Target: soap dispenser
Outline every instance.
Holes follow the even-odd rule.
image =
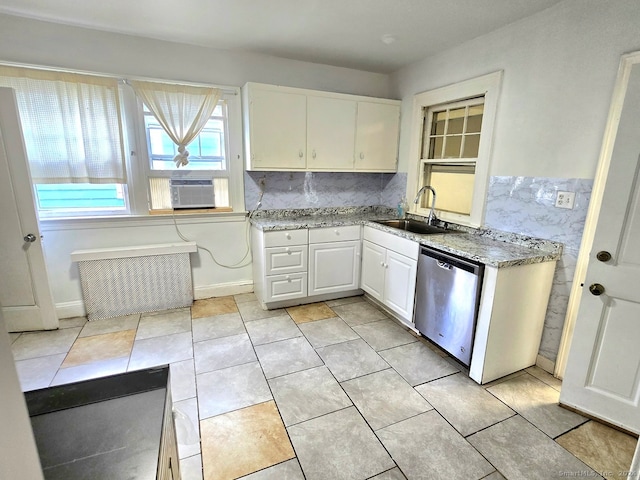
[[[400,219],[404,218],[407,212],[408,206],[408,205],[407,201],[405,197],[402,197],[399,202],[397,206],[397,210],[398,216]]]

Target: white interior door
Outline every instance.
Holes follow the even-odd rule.
[[[626,57],[620,74],[618,88],[623,88],[623,101],[609,165],[580,304],[559,402],[640,434],[640,55]]]
[[[0,88],[0,206],[0,273],[0,301],[6,326],[8,331],[21,331],[58,328],[58,322],[47,276],[44,254],[35,211],[32,186],[26,159],[23,137],[13,90],[8,88]]]

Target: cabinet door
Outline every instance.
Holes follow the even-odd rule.
[[[400,110],[399,105],[368,102],[358,102],[355,160],[355,169],[367,171],[396,171],[398,150]]]
[[[323,97],[308,96],[307,101],[307,169],[318,170],[353,170],[354,166],[355,132],[356,126],[356,102],[351,100]]]
[[[301,94],[255,89],[250,92],[250,120],[249,118],[251,169],[304,170],[306,166],[306,96]]]
[[[309,245],[310,264],[309,269],[309,295],[347,291],[359,288],[359,241],[350,241],[346,242],[338,242],[314,244]]]
[[[413,323],[413,312],[417,267],[417,261],[388,250],[385,263],[386,271],[384,286],[384,303],[406,320]]]
[[[385,277],[385,265],[386,249],[377,245],[367,241],[363,241],[362,250],[361,287],[374,298],[382,302],[385,284],[384,275]]]

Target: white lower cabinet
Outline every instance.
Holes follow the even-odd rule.
[[[361,287],[364,291],[396,313],[402,319],[408,323],[413,323],[413,312],[417,267],[417,261],[419,249],[418,243],[365,226],[362,254]]]
[[[361,225],[263,232],[255,227],[252,228],[252,243],[254,278],[254,290],[258,299],[264,308],[276,308],[296,304],[307,303],[363,293],[359,287],[361,239]]]

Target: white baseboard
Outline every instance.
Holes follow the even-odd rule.
[[[70,318],[75,317],[86,316],[86,312],[83,300],[79,300],[77,301],[58,303],[57,302],[55,306],[58,319]]]
[[[235,283],[217,284],[213,285],[201,286],[194,288],[194,299],[200,299],[223,296],[236,295],[253,292],[253,283],[241,282]]]
[[[221,284],[202,286],[194,288],[194,299],[201,299],[222,296],[235,295],[253,292],[253,283],[240,282],[236,283]],[[86,312],[83,300],[76,301],[66,302],[56,304],[56,313],[59,319],[69,318],[81,316],[86,316]]]
[[[539,367],[552,375],[554,374],[555,364],[555,362],[544,357],[540,355],[538,355],[536,361],[536,365]]]

